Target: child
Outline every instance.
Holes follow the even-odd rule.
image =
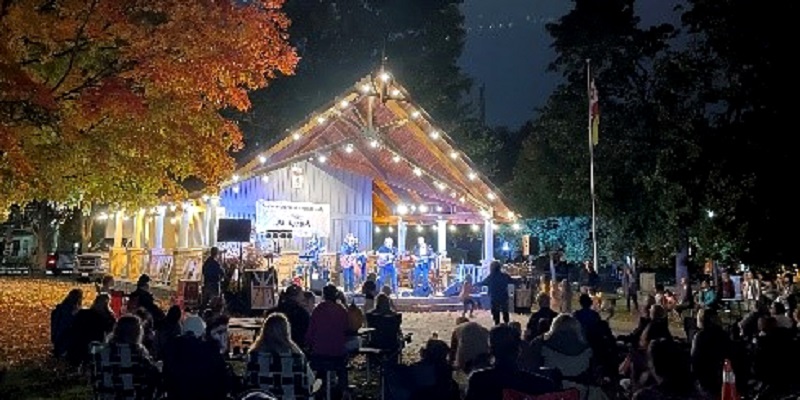
[[[460,296],[459,296],[463,304],[462,318],[463,316],[464,318],[469,308],[469,318],[473,318],[473,313],[475,306],[475,302],[472,296],[473,287],[472,280],[471,276],[467,275],[463,284],[461,288]]]

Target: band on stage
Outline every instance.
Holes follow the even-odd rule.
[[[375,271],[369,271],[366,252],[360,249],[358,238],[350,232],[346,237],[340,248],[339,253],[343,287],[345,292],[354,292],[361,283],[372,278],[376,281],[378,287],[389,286],[394,294],[398,292],[398,275],[400,268],[399,264],[401,256],[394,244],[393,239],[389,237],[385,238],[382,245],[375,251],[377,267]],[[426,243],[424,237],[419,237],[416,245],[410,255],[414,264],[409,281],[411,283],[412,295],[425,297],[431,295],[433,291],[430,276],[431,269],[434,265],[438,255],[434,252],[432,247]]]

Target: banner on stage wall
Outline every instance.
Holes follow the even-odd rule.
[[[293,237],[308,238],[315,234],[321,237],[330,237],[330,204],[325,204],[305,202],[275,201],[259,200],[256,204],[256,217],[255,226],[257,234],[272,231],[284,231],[291,230]]]

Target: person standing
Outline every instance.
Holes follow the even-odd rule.
[[[377,252],[378,258],[378,264],[380,265],[379,276],[379,286],[390,286],[393,292],[397,292],[398,286],[396,268],[395,266],[396,250],[393,245],[393,240],[390,236],[384,239],[384,244],[378,248]]]
[[[744,300],[746,309],[748,311],[755,311],[757,302],[761,296],[761,284],[759,280],[755,278],[752,272],[749,271],[745,273],[742,285],[742,296]]]
[[[203,281],[203,303],[206,304],[212,299],[221,295],[221,284],[225,275],[225,271],[217,260],[219,252],[218,247],[212,247],[210,250],[210,255],[205,261],[202,267]]]
[[[487,286],[491,304],[491,312],[495,325],[499,325],[501,313],[504,323],[508,324],[510,319],[509,314],[509,300],[508,285],[514,283],[509,275],[502,271],[502,264],[498,261],[493,261],[490,265],[490,274],[481,282],[480,286]]]
[[[626,299],[626,306],[629,313],[631,310],[631,302],[633,302],[635,311],[639,309],[638,300],[638,281],[635,273],[630,267],[626,266],[624,269],[622,277],[622,288],[624,292]]]

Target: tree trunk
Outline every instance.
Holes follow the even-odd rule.
[[[81,248],[83,252],[89,252],[90,244],[92,240],[92,235],[94,224],[94,219],[90,212],[88,215],[80,210],[78,210],[81,229]]]

